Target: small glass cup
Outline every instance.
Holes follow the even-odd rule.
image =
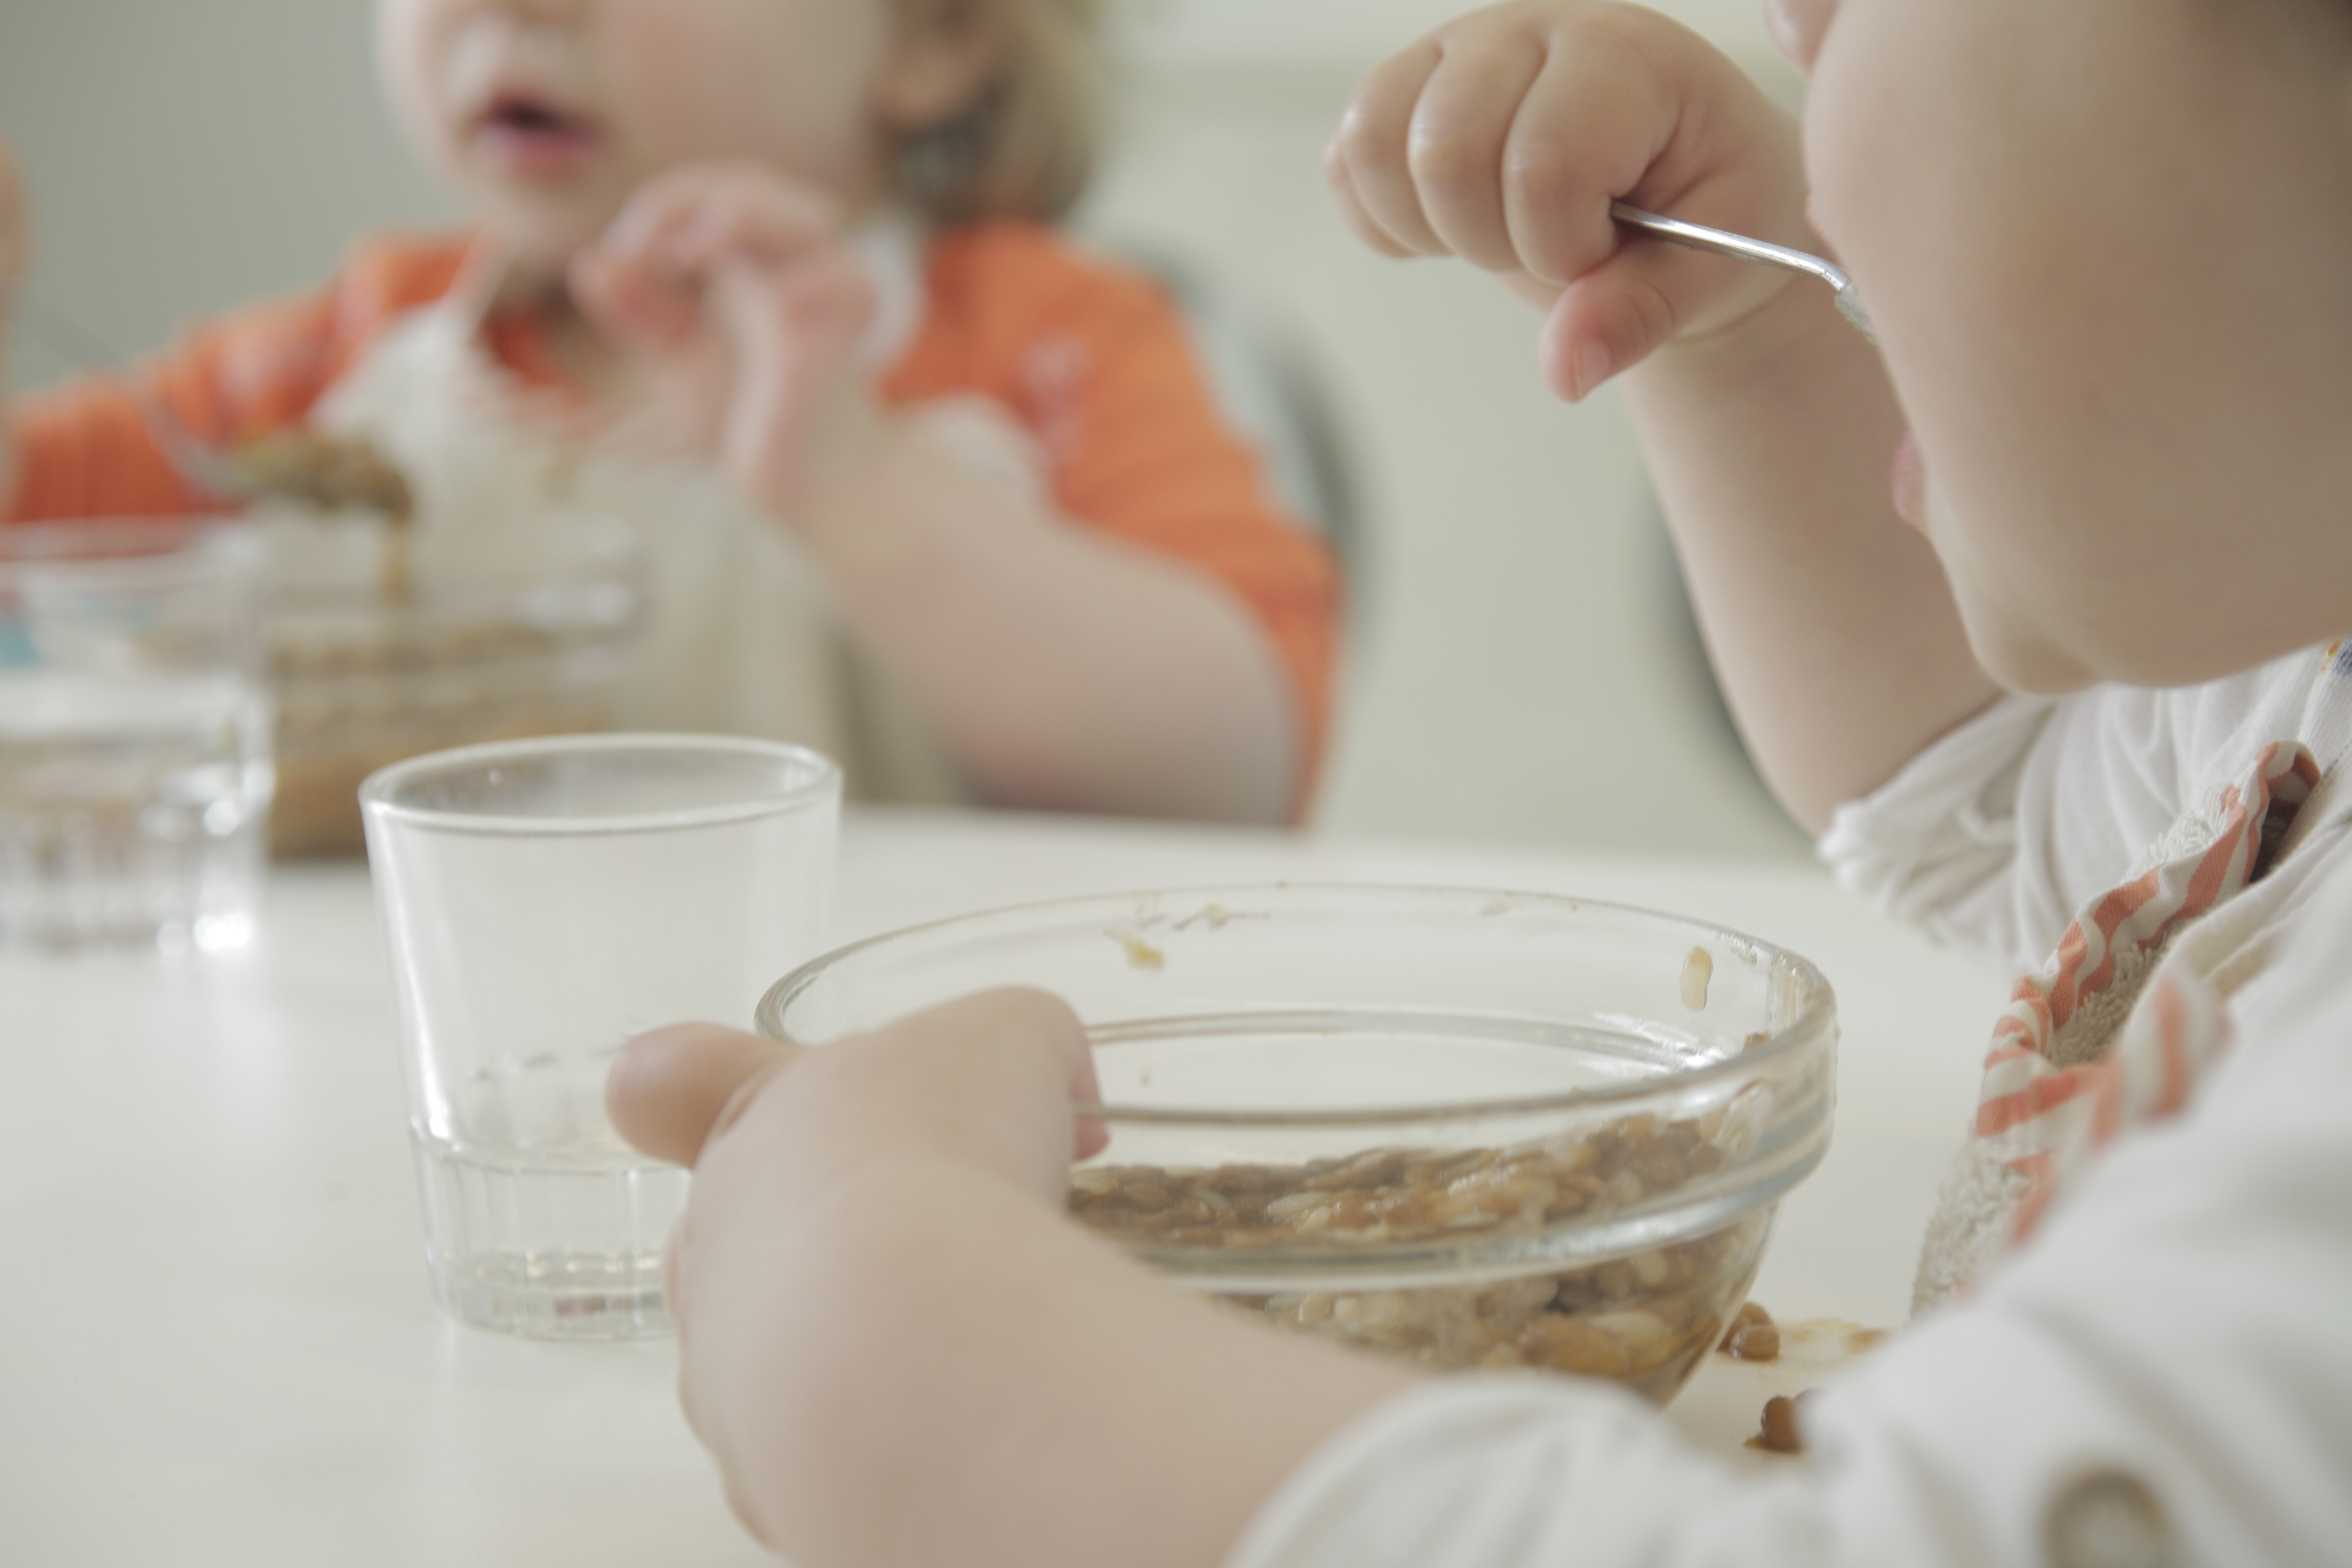
[[[108,948],[210,952],[243,946],[254,931],[274,781],[270,754],[271,715],[259,633],[267,563],[249,527],[192,520],[150,520],[0,527],[0,948],[65,952]]]
[[[373,773],[361,788],[368,846],[395,976],[428,1262],[436,1299],[458,1321],[532,1337],[583,1340],[652,1337],[672,1328],[662,1297],[662,1249],[687,1193],[688,1172],[639,1155],[612,1130],[603,1107],[606,1069],[625,1040],[655,1026],[691,1019],[744,1024],[773,974],[819,952],[829,903],[842,780],[833,762],[807,749],[753,739],[614,733],[463,747],[412,759]]]

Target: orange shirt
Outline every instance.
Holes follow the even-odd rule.
[[[1255,455],[1223,424],[1175,306],[1150,279],[1086,256],[1050,228],[1017,222],[987,222],[946,231],[930,243],[922,326],[880,384],[886,401],[907,404],[961,393],[988,396],[1010,411],[1045,447],[1056,503],[1073,520],[1209,575],[1239,596],[1276,650],[1296,700],[1305,764],[1297,799],[1307,800],[1328,725],[1339,603],[1336,569],[1321,539],[1283,513],[1263,482]],[[305,297],[248,308],[191,331],[142,374],[198,437],[227,446],[304,421],[313,405],[401,314],[440,299],[452,287],[466,248],[462,239],[362,241],[327,288]],[[135,401],[120,385],[90,380],[18,403],[14,418],[20,469],[10,521],[184,512],[196,502],[150,438]],[[527,326],[490,331],[490,352],[527,379],[544,379],[549,371]]]

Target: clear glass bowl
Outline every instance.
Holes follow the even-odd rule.
[[[1072,1172],[1072,1214],[1173,1277],[1286,1327],[1385,1349],[1443,1368],[1532,1366],[1611,1377],[1664,1403],[1718,1340],[1754,1279],[1778,1199],[1819,1163],[1831,1131],[1836,1031],[1832,991],[1810,962],[1752,938],[1668,914],[1549,895],[1452,889],[1273,886],[1148,892],[1003,910],[900,931],[836,950],[786,976],[761,1002],[756,1023],[771,1037],[822,1046],[976,988],[1027,984],[1060,994],[1087,1023],[1095,1048],[1109,1145]]]
[[[271,537],[277,558],[268,638],[275,698],[278,790],[271,818],[271,847],[278,855],[358,854],[363,846],[357,787],[375,769],[425,752],[485,742],[596,731],[608,727],[611,696],[635,649],[645,607],[639,553],[627,529],[602,519],[563,520],[528,532],[500,558],[443,570],[423,552],[413,574],[388,570],[380,520],[282,520]]]

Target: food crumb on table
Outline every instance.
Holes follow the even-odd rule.
[[[1776,1395],[1766,1402],[1761,1414],[1759,1429],[1757,1435],[1748,1439],[1747,1447],[1774,1453],[1801,1454],[1804,1447],[1801,1425],[1804,1407],[1820,1391],[1808,1388],[1794,1396]]]
[[[1759,1304],[1751,1300],[1743,1304],[1729,1324],[1717,1348],[1720,1352],[1746,1361],[1765,1362],[1777,1360],[1780,1350],[1780,1331],[1767,1310]]]
[[[1779,1352],[1769,1361],[1736,1355],[1724,1342],[1738,1331],[1736,1315],[1729,1329],[1717,1337],[1717,1346],[1667,1408],[1667,1418],[1685,1436],[1708,1451],[1747,1465],[1768,1466],[1782,1463],[1789,1453],[1762,1443],[1761,1410],[1774,1399],[1798,1400],[1805,1392],[1828,1384],[1885,1338],[1887,1332],[1840,1318],[1774,1320]]]

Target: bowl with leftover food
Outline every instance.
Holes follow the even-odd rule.
[[[306,507],[282,499],[255,510],[266,531],[273,567],[268,637],[275,700],[278,789],[271,819],[271,846],[278,855],[358,854],[363,846],[357,787],[375,769],[419,753],[482,742],[604,730],[642,626],[645,595],[639,551],[627,525],[600,514],[555,512],[502,521],[492,540],[366,506]]]
[[[1608,1377],[1662,1403],[1677,1391],[1733,1321],[1762,1258],[1776,1205],[1822,1157],[1831,1131],[1836,1027],[1833,993],[1811,963],[1763,941],[1674,915],[1555,895],[1462,889],[1282,885],[1144,892],[1000,910],[892,933],[836,950],[784,977],[761,1000],[756,1024],[770,1037],[824,1047],[973,989],[1020,984],[1056,992],[1086,1022],[1095,1054],[1108,1145],[1071,1171],[1070,1215],[1177,1279],[1283,1328],[1393,1352],[1439,1369],[1528,1367]]]

